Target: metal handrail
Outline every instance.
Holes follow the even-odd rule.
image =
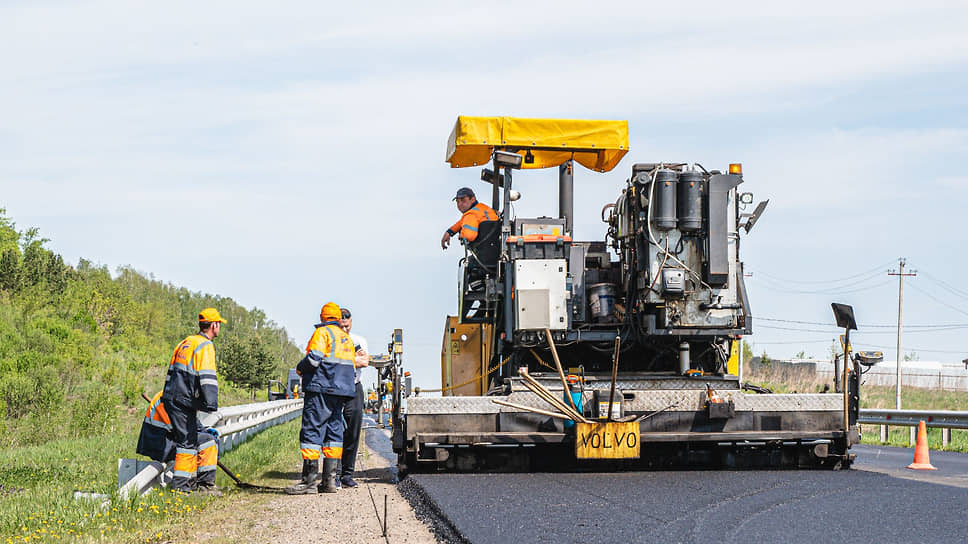
[[[859,414],[858,423],[896,426],[918,426],[920,421],[924,421],[927,427],[954,429],[968,429],[968,411],[913,410],[879,409],[861,409]]]

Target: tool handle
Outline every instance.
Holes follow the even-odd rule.
[[[217,466],[223,470],[232,479],[240,486],[244,483],[224,465],[220,459],[217,463]]]

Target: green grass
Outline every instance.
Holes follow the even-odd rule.
[[[807,392],[818,392],[823,390],[825,382],[809,374],[789,371],[783,368],[763,371],[744,377],[746,381],[769,388],[778,393]],[[946,391],[908,387],[901,390],[901,404],[903,409],[920,410],[964,410],[968,403],[968,392]],[[869,444],[908,447],[910,438],[910,427],[890,426],[886,443],[880,441],[880,425],[862,425],[862,443]],[[896,395],[895,387],[863,385],[861,389],[861,408],[894,408]],[[952,430],[950,443],[942,449],[941,429],[928,428],[928,440],[931,449],[968,453],[968,430]]]
[[[184,496],[156,490],[144,496],[124,501],[118,497],[117,464],[119,458],[136,457],[134,450],[143,414],[139,412],[122,421],[105,436],[88,438],[55,440],[43,445],[2,449],[0,456],[0,543],[49,542],[64,540],[83,542],[157,542],[171,540],[171,534],[190,529],[200,513],[219,501],[231,500],[231,496],[219,499],[191,495]],[[265,430],[223,456],[222,460],[244,480],[263,485],[281,485],[295,478],[299,463],[298,436],[299,418],[290,422]],[[74,500],[74,490],[107,494],[111,503],[105,508],[100,507],[100,501]],[[234,482],[219,470],[216,484],[226,490],[234,490]],[[250,401],[243,392],[226,392],[238,403]]]

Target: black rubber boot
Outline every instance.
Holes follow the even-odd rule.
[[[309,460],[303,459],[302,480],[290,487],[286,488],[285,492],[290,495],[307,494],[313,494],[317,493],[317,484],[319,480],[319,475],[318,471],[319,467],[318,460]]]
[[[339,461],[339,459],[333,458],[324,458],[323,469],[322,482],[319,490],[324,493],[337,493],[337,472]]]

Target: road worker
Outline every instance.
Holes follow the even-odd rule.
[[[304,402],[300,435],[300,447],[303,463],[301,480],[285,490],[289,494],[307,494],[320,492],[337,492],[337,470],[343,450],[343,405],[355,396],[354,344],[350,336],[340,328],[341,310],[337,304],[330,302],[322,307],[318,324],[306,347],[306,356],[296,365],[302,381],[302,393]],[[319,465],[319,457],[323,455],[323,482],[317,488]]]
[[[463,187],[457,191],[454,200],[462,216],[456,223],[446,230],[441,240],[441,248],[446,250],[449,245],[451,237],[457,234],[465,241],[472,242],[477,239],[479,226],[482,221],[498,221],[498,214],[490,207],[478,201],[473,190],[467,187]]]
[[[344,487],[354,488],[359,485],[351,478],[355,472],[355,466],[362,426],[364,393],[361,381],[362,368],[367,367],[369,363],[368,345],[366,339],[360,335],[351,332],[353,321],[351,310],[342,306],[341,313],[340,327],[350,336],[354,343],[355,354],[354,358],[355,376],[355,396],[344,405],[343,416],[346,426],[343,442],[344,447],[341,459],[341,468],[338,484]]]
[[[170,486],[173,491],[190,493],[194,484],[200,490],[212,493],[217,491],[215,487],[215,468],[218,457],[212,458],[217,449],[199,443],[197,411],[214,412],[218,410],[218,383],[216,373],[216,352],[212,340],[219,335],[221,324],[226,322],[215,308],[206,308],[198,314],[199,332],[186,338],[175,349],[170,362],[165,385],[161,398],[170,421],[172,438],[175,445],[175,455],[174,476]]]
[[[149,402],[139,437],[136,452],[162,463],[168,463],[175,459],[176,449],[172,431],[171,420],[161,399],[163,392],[159,391]],[[198,448],[199,452],[198,459],[197,478],[194,483],[196,488],[214,495],[222,495],[215,486],[216,469],[218,460],[218,431],[212,428],[204,428],[198,423],[197,430]]]

